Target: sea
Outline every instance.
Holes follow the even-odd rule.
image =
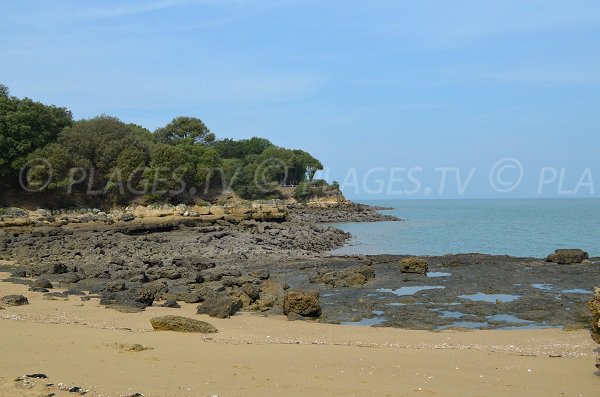
[[[394,208],[381,212],[397,216],[404,220],[399,222],[347,223],[333,225],[353,235],[347,245],[332,252],[336,254],[389,254],[440,255],[458,253],[480,253],[543,258],[556,249],[567,248],[581,248],[593,256],[600,256],[600,199],[571,199],[438,199],[421,200],[415,199],[358,201],[366,204]]]

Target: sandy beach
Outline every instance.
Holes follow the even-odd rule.
[[[556,329],[500,331],[449,331],[437,332],[335,325],[287,320],[283,317],[264,317],[256,314],[244,313],[222,320],[194,314],[195,304],[183,305],[175,314],[206,320],[218,328],[219,333],[208,335],[153,331],[149,321],[154,316],[174,314],[173,308],[150,307],[139,313],[120,313],[100,306],[95,299],[85,302],[73,296],[68,299],[49,300],[40,293],[29,292],[24,285],[1,283],[2,294],[24,294],[31,304],[0,309],[0,396],[75,395],[45,386],[46,382],[89,389],[88,396],[118,396],[140,394],[147,396],[262,396],[266,395],[377,396],[417,396],[428,395],[451,396],[596,396],[600,379],[594,372],[595,346],[587,331],[564,331]],[[34,379],[34,385],[14,381],[18,376],[43,372],[49,379]],[[141,351],[127,351],[134,343],[149,349]]]

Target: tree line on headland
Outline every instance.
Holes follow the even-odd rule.
[[[0,186],[7,191],[41,192],[47,197],[70,205],[93,196],[96,202],[124,204],[142,196],[146,202],[188,201],[209,196],[226,189],[232,190],[245,199],[279,198],[281,185],[297,186],[295,194],[299,198],[314,194],[325,182],[313,180],[315,173],[323,168],[322,164],[307,152],[278,147],[266,139],[256,137],[241,140],[218,139],[200,119],[192,117],[177,117],[165,126],[152,132],[142,126],[126,123],[112,116],[102,115],[89,119],[75,120],[68,109],[12,96],[5,85],[0,84]]]

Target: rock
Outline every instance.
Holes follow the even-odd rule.
[[[218,332],[216,328],[207,322],[202,321],[179,316],[166,315],[168,316],[155,317],[150,320],[153,328],[158,331],[172,331],[183,332],[206,333],[214,333]]]
[[[546,259],[547,262],[551,262],[559,264],[571,264],[580,263],[585,260],[590,259],[588,253],[579,249],[557,249],[554,253],[550,254]]]
[[[411,273],[426,274],[428,269],[428,264],[426,260],[422,258],[416,257],[405,258],[400,260],[400,271],[403,273]]]
[[[44,278],[38,278],[37,280],[32,283],[31,288],[51,289],[53,288],[53,285],[52,284],[48,279]]]
[[[51,211],[44,209],[39,209],[35,212],[40,216],[46,218],[50,218],[52,215]]]
[[[125,222],[129,222],[135,219],[135,216],[133,214],[129,213],[123,213],[125,214],[121,215],[120,220]]]
[[[319,292],[315,291],[310,291],[291,289],[284,294],[283,311],[286,315],[292,312],[300,315],[304,317],[318,317],[321,313],[321,309],[319,301]]]
[[[593,299],[588,302],[588,307],[592,314],[592,332],[591,330],[592,338],[596,342],[600,344],[600,288],[596,286]]]
[[[23,278],[27,276],[27,274],[25,270],[23,269],[17,269],[13,271],[12,270],[11,276],[14,277]]]
[[[304,321],[305,319],[305,317],[293,312],[289,312],[287,315],[287,319],[290,321]]]
[[[161,307],[174,308],[178,308],[182,307],[176,302],[178,301],[171,299],[167,300],[161,305]]]
[[[204,302],[197,307],[197,314],[207,314],[212,317],[223,318],[227,318],[236,313],[242,306],[241,299],[224,296],[211,295],[205,298]]]
[[[256,285],[248,283],[247,283],[242,286],[242,289],[247,296],[253,301],[259,298],[260,294],[260,288]]]
[[[5,296],[0,299],[0,303],[10,306],[19,306],[29,304],[28,300],[25,296],[21,295],[9,295]]]
[[[330,285],[335,288],[346,287],[353,287],[366,284],[365,283],[369,280],[375,277],[375,275],[372,266],[367,265],[355,266],[339,271],[323,269],[318,269],[316,275],[310,277],[309,281],[313,283],[322,283]]]

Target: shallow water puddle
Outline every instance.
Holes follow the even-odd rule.
[[[582,289],[565,289],[560,292],[567,294],[592,294],[593,292],[594,291]]]
[[[552,284],[547,284],[535,283],[530,286],[536,289],[547,291],[551,291],[554,288]]]
[[[340,324],[343,325],[364,326],[369,326],[381,324],[386,321],[386,319],[382,317],[376,317],[372,318],[365,318],[358,321],[341,322]]]
[[[439,289],[444,289],[444,286],[411,286],[407,287],[401,287],[395,290],[391,289],[383,288],[377,290],[377,292],[392,293],[398,296],[408,296],[413,295],[418,292],[426,290]]]
[[[475,293],[477,294],[466,295],[462,295],[458,297],[464,299],[475,301],[481,301],[486,302],[495,303],[499,301],[503,303],[511,302],[520,298],[518,295],[502,294],[495,294]]]
[[[533,322],[531,321],[522,319],[517,317],[513,315],[505,314],[495,314],[497,315],[492,315],[486,316],[487,319],[491,321],[495,321],[502,322],[520,324],[529,324]]]
[[[465,314],[461,312],[455,311],[441,311],[440,313],[442,318],[453,318],[457,319],[463,317]]]
[[[431,278],[446,277],[451,276],[451,273],[441,272],[427,272],[427,277]]]

